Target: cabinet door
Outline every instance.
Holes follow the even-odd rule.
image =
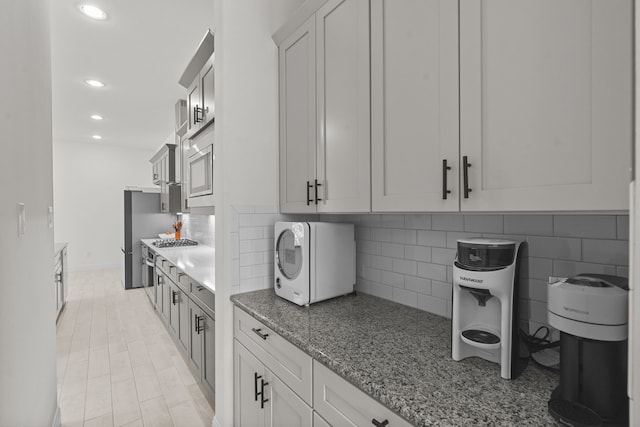
[[[161,311],[162,317],[168,325],[170,318],[171,296],[171,285],[169,280],[166,275],[163,275],[162,296],[162,306]]]
[[[259,393],[262,389],[260,381],[264,379],[265,369],[258,359],[251,354],[245,347],[236,340],[234,340],[234,426],[239,427],[264,427],[266,418],[264,411],[261,407],[261,403]]]
[[[313,194],[313,189],[307,186],[314,184],[316,165],[316,100],[315,21],[313,17],[308,20],[279,46],[279,56],[280,150],[280,206],[282,212],[315,212],[315,200],[310,201],[308,195]]]
[[[203,110],[201,126],[204,126],[214,119],[215,115],[214,94],[214,56],[212,56],[205,65],[200,73],[201,97],[201,102]]]
[[[324,366],[318,362],[314,361],[314,409],[334,427],[373,426],[373,420],[377,420],[379,424],[389,427],[411,427],[409,423]]]
[[[461,134],[460,153],[471,165],[468,169],[468,182],[471,192],[461,197],[461,209],[466,211],[579,210],[595,210],[628,209],[629,158],[632,126],[631,106],[632,102],[632,2],[628,0],[485,0],[460,0],[460,62]]]
[[[202,357],[203,347],[202,330],[204,318],[204,314],[198,306],[190,300],[189,303],[189,319],[190,329],[189,352],[188,352],[191,365],[197,372],[202,373]]]
[[[268,391],[269,407],[266,413],[267,417],[266,423],[267,427],[276,427],[280,426],[295,427],[311,427],[313,423],[313,412],[311,408],[271,372],[267,370]]]
[[[179,309],[180,311],[179,299],[182,298],[181,291],[177,286],[170,282],[169,291],[169,304],[170,304],[168,320],[169,326],[170,331],[174,334],[175,337],[178,337],[180,325],[180,316]]]
[[[187,115],[188,119],[186,136],[188,136],[194,133],[200,126],[199,118],[201,117],[200,110],[202,108],[201,99],[201,91],[199,78],[196,78],[192,84],[187,90]]]
[[[331,427],[324,419],[317,414],[317,412],[314,412],[313,417],[313,426],[316,427]]]
[[[155,302],[154,300],[156,310],[160,312],[162,311],[162,302],[163,284],[164,278],[157,268],[154,271],[154,279],[156,291],[155,294]]]
[[[204,312],[203,328],[204,329],[202,333],[203,337],[203,361],[202,378],[203,384],[210,392],[213,397],[215,393],[215,320]]]
[[[458,176],[459,115],[458,99],[458,3],[447,0],[410,0],[399,2],[391,0],[371,0],[371,47],[372,211],[459,211]]]
[[[178,339],[182,352],[183,350],[187,356],[189,351],[190,345],[190,330],[190,320],[189,299],[185,293],[179,289],[180,293],[178,300],[179,306],[179,311],[178,316],[179,316]]]
[[[370,200],[370,103],[369,0],[330,0],[316,13],[317,105],[318,128],[317,135],[317,178],[320,184],[318,210],[324,212],[369,212],[371,207]]]

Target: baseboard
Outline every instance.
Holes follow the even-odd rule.
[[[212,423],[212,427],[222,427],[222,426],[215,415],[214,416]]]
[[[61,427],[61,411],[59,406],[58,405],[55,413],[54,416],[52,423],[52,427]]]

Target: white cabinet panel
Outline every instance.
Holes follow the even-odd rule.
[[[318,211],[335,212],[361,212],[370,210],[370,119],[369,0],[330,0],[316,13],[317,47],[318,138],[317,155],[317,178],[322,187],[317,191],[322,200],[318,202]]]
[[[236,340],[234,340],[234,400],[235,404],[234,417],[234,425],[238,427],[261,427],[265,425],[265,419],[264,414],[260,407],[258,392],[259,392],[258,382],[265,373],[264,365],[241,344]]]
[[[312,416],[313,412],[311,408],[271,372],[267,370],[268,388],[269,392],[268,396],[270,409],[267,413],[267,419],[266,423],[267,427],[277,427],[281,426],[294,427],[311,427],[313,422]]]
[[[391,0],[373,0],[371,4],[371,25],[372,185],[372,211],[457,211],[459,207],[458,178],[459,112],[458,106],[458,3],[446,0],[415,0],[398,2]],[[451,192],[443,194],[444,177],[442,164],[444,160],[451,169],[446,171],[446,189]]]
[[[348,427],[373,425],[373,420],[388,427],[411,427],[409,423],[340,377],[318,362],[314,360],[314,409],[334,427]]]
[[[627,185],[631,136],[631,2],[627,0],[606,1],[602,0],[491,0],[487,1],[461,0],[460,5],[460,68],[461,130],[460,155],[468,158],[468,186],[472,189],[467,198],[462,196],[461,207],[462,211],[583,210],[628,209]]]
[[[315,179],[316,165],[316,112],[315,18],[312,17],[285,40],[279,47],[280,111],[280,203],[282,212],[315,212],[315,205],[307,202],[308,184]]]

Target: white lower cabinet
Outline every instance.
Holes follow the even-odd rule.
[[[279,426],[302,427],[311,427],[313,423],[313,410],[245,347],[238,340],[234,340],[235,415],[235,427],[275,427]]]
[[[390,427],[410,427],[409,423],[313,359],[307,354],[242,310],[234,307],[234,427],[274,427],[278,426],[297,427],[383,426]]]
[[[376,401],[318,362],[314,360],[314,375],[313,379],[314,389],[314,409],[334,427],[350,426],[405,427],[411,427],[409,423]]]
[[[314,412],[313,417],[313,426],[316,427],[331,427],[331,425],[324,420],[321,416],[319,416],[317,412]]]

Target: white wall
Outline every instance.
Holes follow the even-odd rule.
[[[0,4],[0,49],[4,59],[0,64],[0,136],[3,154],[0,158],[0,178],[3,183],[0,216],[3,226],[0,242],[0,287],[2,294],[0,301],[0,426],[52,426],[56,412],[56,364],[55,299],[53,277],[53,231],[48,228],[47,209],[52,203],[51,89],[49,30],[50,13],[49,0],[3,0]],[[24,236],[18,238],[17,203],[24,203],[26,208],[26,227]]]
[[[216,164],[214,174],[216,201],[216,402],[215,425],[227,427],[233,425],[233,400],[232,305],[229,300],[231,289],[229,232],[231,228],[230,213],[233,205],[278,205],[278,76],[277,49],[270,36],[300,4],[303,0],[277,0],[266,2],[262,0],[214,0],[214,29],[216,40],[216,109],[215,148]]]
[[[122,265],[122,255],[120,248],[123,243],[123,190],[125,186],[153,187],[151,180],[151,166],[149,160],[156,150],[148,150],[109,145],[104,143],[71,143],[55,140],[53,158],[54,182],[55,234],[56,241],[69,243],[68,250],[69,267],[70,271],[118,267]]]

